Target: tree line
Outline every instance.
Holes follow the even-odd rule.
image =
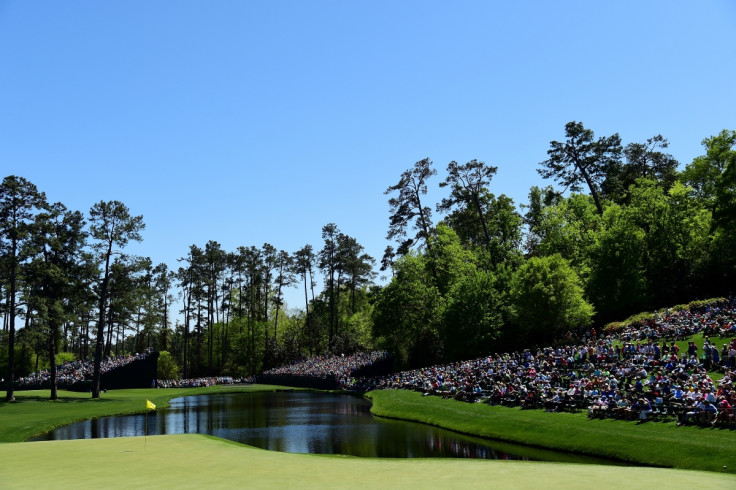
[[[47,368],[51,379],[51,398],[56,399],[56,360],[89,359],[94,363],[92,397],[100,397],[100,362],[107,356],[156,350],[167,352],[168,370],[185,378],[229,374],[239,376],[255,373],[306,354],[352,351],[371,348],[368,288],[375,276],[374,260],[355,239],[341,232],[334,222],[322,227],[323,247],[317,251],[309,244],[290,254],[267,243],[226,252],[216,241],[210,240],[202,247],[193,244],[174,270],[164,263],[154,265],[150,258],[125,254],[125,246],[131,241],[140,241],[145,226],[142,216],[134,216],[121,201],[102,201],[92,206],[87,215],[67,209],[62,203],[48,203],[44,193],[26,178],[10,175],[0,185],[0,255],[3,326],[0,336],[0,368],[5,375],[6,400],[13,400],[14,379]],[[304,292],[304,310],[295,314],[283,311],[285,288],[302,285]],[[323,289],[315,296],[316,272],[324,277]]]
[[[130,241],[139,241],[145,224],[120,201],[102,201],[92,206],[87,215],[47,201],[43,192],[22,177],[6,176],[0,187],[0,283],[3,317],[0,368],[6,375],[7,399],[13,399],[12,379],[43,367],[54,377],[57,359],[77,358],[94,359],[93,397],[99,396],[99,365],[104,356],[150,349],[170,352],[179,375],[185,378],[219,374],[250,375],[302,356],[379,348],[391,351],[400,366],[420,366],[442,361],[465,359],[498,350],[551,342],[573,331],[635,313],[700,297],[730,294],[736,263],[733,241],[736,237],[736,132],[726,130],[702,141],[706,152],[681,169],[660,134],[642,142],[623,145],[618,134],[598,138],[580,122],[569,122],[562,141],[552,141],[538,172],[557,185],[530,188],[528,202],[518,207],[508,196],[491,192],[491,182],[499,168],[477,160],[448,163],[445,179],[436,184],[448,193],[439,203],[424,202],[436,170],[429,158],[417,162],[386,190],[390,212],[386,248],[379,267],[391,276],[386,286],[375,285],[376,262],[356,239],[341,232],[335,223],[324,225],[320,250],[308,244],[292,253],[267,244],[226,251],[215,241],[190,246],[175,268],[123,252]],[[285,310],[284,291],[293,286],[304,290],[304,308]]]
[[[531,187],[527,201],[518,208],[507,195],[491,193],[491,182],[498,168],[476,160],[461,164],[449,162],[445,179],[437,184],[450,194],[432,207],[425,199],[435,170],[429,158],[417,162],[386,190],[391,211],[387,239],[393,243],[387,247],[381,262],[382,269],[392,271],[392,280],[376,294],[373,317],[375,342],[395,355],[401,364],[414,367],[481,356],[494,351],[549,344],[587,328],[640,312],[701,298],[731,295],[736,274],[736,131],[725,130],[702,141],[705,152],[679,171],[679,162],[666,151],[669,142],[659,134],[643,142],[623,145],[619,134],[597,137],[579,121],[566,124],[564,141],[551,141],[546,159],[539,163],[538,173],[556,185]],[[443,214],[435,223],[432,212]]]

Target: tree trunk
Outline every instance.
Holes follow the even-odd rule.
[[[592,196],[599,215],[603,216],[603,210],[598,193],[593,182],[585,169],[580,166],[576,163],[575,165],[578,169],[586,182],[588,186]]]
[[[107,296],[107,292],[109,279],[109,263],[112,252],[112,241],[110,241],[106,255],[105,270],[101,286],[98,306],[99,314],[97,325],[97,334],[95,352],[92,393],[92,398],[100,398],[100,390],[101,372],[100,372],[104,343],[105,312]]]
[[[482,226],[486,242],[486,246],[490,254],[490,238],[482,208],[478,194],[475,192],[472,193],[473,198]]]
[[[25,342],[21,344],[21,354],[20,363],[21,369],[19,373],[18,373],[20,377],[22,377],[28,375],[28,373],[25,373],[23,367],[25,364],[25,359],[27,352],[27,346]]]
[[[228,308],[225,318],[224,326],[222,331],[221,340],[221,355],[220,372],[224,369],[227,351],[228,333],[230,314],[230,308]]]
[[[108,317],[107,333],[106,338],[104,352],[104,358],[110,357],[112,353],[112,337],[114,325],[112,319]]]
[[[309,302],[308,298],[307,279],[307,273],[305,270],[304,277],[304,285],[305,303],[306,315],[308,318],[309,314]]]
[[[35,367],[34,372],[38,373],[39,371],[39,360],[40,356],[39,353],[41,350],[41,343],[40,339],[37,339],[36,344],[36,348]]]
[[[184,379],[188,379],[188,360],[187,356],[188,352],[189,334],[189,328],[191,300],[191,292],[189,289],[186,294],[184,313],[185,315],[184,322],[183,357],[183,375]]]
[[[89,331],[90,323],[89,318],[86,318],[84,325],[84,331],[83,354],[80,358],[87,359],[89,356]]]
[[[281,297],[281,286],[280,282],[277,289],[276,302],[276,308],[274,322],[274,341],[277,342],[277,331],[279,312],[279,305]]]
[[[50,400],[58,400],[57,386],[58,382],[57,376],[56,349],[58,333],[58,327],[52,323],[49,341],[49,355],[50,369],[49,367],[51,382],[50,380],[51,385]]]
[[[328,348],[331,352],[334,346],[335,322],[335,305],[334,282],[334,269],[332,266],[332,259],[331,257],[330,274],[330,322],[328,340]]]
[[[198,301],[197,308],[197,321],[196,326],[197,340],[196,356],[195,371],[194,369],[195,376],[201,376],[201,345],[202,341],[201,308],[201,301]]]
[[[11,260],[9,290],[9,306],[8,311],[9,319],[8,342],[8,373],[6,383],[6,402],[15,402],[14,391],[15,361],[15,314],[16,305],[15,298],[16,294],[17,254],[17,240],[13,238],[11,246]]]
[[[432,251],[430,243],[430,233],[427,216],[425,216],[423,208],[421,204],[420,196],[418,191],[415,192],[418,209],[420,216],[421,225],[424,233],[425,242],[427,249],[427,254],[430,258],[431,270],[433,278],[437,283],[437,272],[436,268],[435,257]]]
[[[214,324],[213,320],[214,316],[213,307],[213,300],[211,291],[208,290],[207,318],[208,334],[208,374],[211,374],[213,367],[213,336]]]

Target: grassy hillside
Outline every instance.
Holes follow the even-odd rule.
[[[733,430],[684,426],[678,428],[674,422],[648,422],[643,424],[633,421],[588,419],[585,413],[548,413],[541,410],[525,410],[477,403],[473,404],[429,396],[424,397],[420,393],[401,390],[384,390],[368,393],[373,401],[372,412],[376,415],[425,423],[469,434],[540,447],[591,455],[644,465],[712,471],[726,471],[736,473],[736,434]]]

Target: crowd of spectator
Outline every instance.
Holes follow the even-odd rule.
[[[175,388],[198,387],[204,387],[218,385],[227,385],[246,382],[253,382],[243,378],[236,380],[229,376],[221,376],[219,377],[208,377],[188,379],[170,380],[157,380],[156,385],[157,388]]]
[[[588,409],[589,416],[646,420],[662,415],[677,418],[678,423],[722,424],[733,425],[735,421],[733,407],[736,397],[733,386],[736,381],[736,337],[720,346],[710,340],[712,336],[727,337],[734,334],[736,311],[732,303],[695,312],[686,311],[668,312],[638,328],[630,328],[618,333],[599,335],[592,329],[584,334],[580,342],[567,345],[526,350],[402,372],[379,378],[358,380],[354,387],[359,390],[382,389],[412,389],[430,395],[528,408],[543,408],[548,411]],[[676,341],[701,333],[704,339],[702,353],[693,341],[682,352]],[[723,377],[716,383],[710,378],[709,371],[723,372]]]
[[[67,388],[77,383],[93,379],[94,365],[93,360],[83,359],[66,362],[57,367],[57,387],[62,388]],[[243,377],[235,379],[229,376],[221,376],[217,377],[208,377],[174,380],[156,380],[156,388],[203,387],[217,385],[226,385],[238,383],[254,383],[254,377]],[[51,376],[49,370],[41,370],[37,373],[34,373],[26,377],[21,377],[15,381],[20,389],[38,388],[49,388]],[[136,361],[146,359],[149,353],[131,355],[127,354],[103,359],[100,369],[103,374]]]
[[[400,372],[385,376],[354,379],[351,375],[355,368],[387,354],[378,352],[348,356],[318,357],[270,370],[267,374],[314,376],[340,376],[344,388],[359,391],[378,389],[407,389],[458,400],[543,409],[550,412],[587,409],[589,416],[645,420],[662,416],[676,418],[678,422],[733,426],[736,422],[733,406],[736,398],[736,307],[731,303],[695,311],[665,311],[654,319],[620,331],[600,334],[593,329],[584,332],[576,342],[569,333],[566,345],[531,349]],[[692,341],[682,350],[678,343],[696,334],[703,335],[702,349]],[[715,337],[732,339],[719,345],[710,340]],[[717,383],[708,372],[724,373]]]
[[[333,356],[317,356],[266,371],[264,375],[282,375],[335,379],[341,388],[358,391],[377,389],[407,389],[458,400],[544,409],[550,412],[587,409],[589,417],[647,420],[661,416],[676,418],[679,424],[690,423],[734,426],[736,422],[734,411],[736,376],[736,304],[729,302],[720,306],[704,308],[699,311],[666,311],[655,318],[621,330],[599,333],[594,328],[584,332],[576,340],[570,332],[561,346],[536,348],[400,372],[384,376],[355,378],[358,371],[388,357],[388,353],[379,351]],[[91,360],[77,360],[58,366],[58,386],[63,387],[92,378],[93,364]],[[255,381],[251,378],[234,380],[231,376],[178,380],[157,380],[157,388],[198,387]],[[101,368],[103,373],[147,356],[138,354],[104,359]],[[50,375],[46,370],[17,380],[21,387],[47,386]],[[682,349],[683,341],[697,334],[702,335],[702,348],[692,341]],[[715,382],[708,373],[724,373]],[[710,338],[731,339],[719,344]]]
[[[320,378],[334,378],[337,382],[339,387],[348,389],[354,386],[355,382],[354,373],[360,369],[370,366],[377,362],[386,358],[389,354],[384,351],[374,351],[372,352],[360,352],[350,355],[319,356],[308,358],[292,364],[282,366],[265,371],[263,375],[279,375],[300,376]]]
[[[60,388],[70,387],[76,383],[92,379],[94,372],[94,361],[90,359],[81,359],[63,363],[57,366],[57,386]],[[47,370],[42,370],[25,377],[21,377],[16,380],[17,386],[22,389],[35,388],[45,388],[49,386],[51,381],[51,373]],[[149,355],[146,353],[133,355],[127,354],[106,358],[101,361],[100,372],[103,374],[116,368],[124,366],[138,360],[144,359]]]

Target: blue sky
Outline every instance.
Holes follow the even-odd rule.
[[[565,122],[581,121],[599,137],[619,132],[625,145],[660,133],[671,141],[669,151],[684,165],[702,152],[701,139],[736,126],[736,3],[727,1],[527,1],[523,2],[347,1],[177,1],[39,2],[0,0],[0,167],[2,176],[16,174],[31,180],[53,200],[86,213],[99,200],[119,200],[145,219],[144,241],[126,250],[175,267],[190,245],[216,240],[227,250],[266,243],[292,253],[307,243],[321,249],[321,226],[334,222],[379,261],[387,242],[388,206],[384,190],[417,161],[429,156],[438,171],[426,200],[432,207],[446,195],[438,186],[451,159],[464,163],[474,158],[499,167],[490,189],[524,204],[531,185],[545,185],[536,172],[552,140],[562,140]],[[301,306],[300,289],[286,295],[291,306]]]

